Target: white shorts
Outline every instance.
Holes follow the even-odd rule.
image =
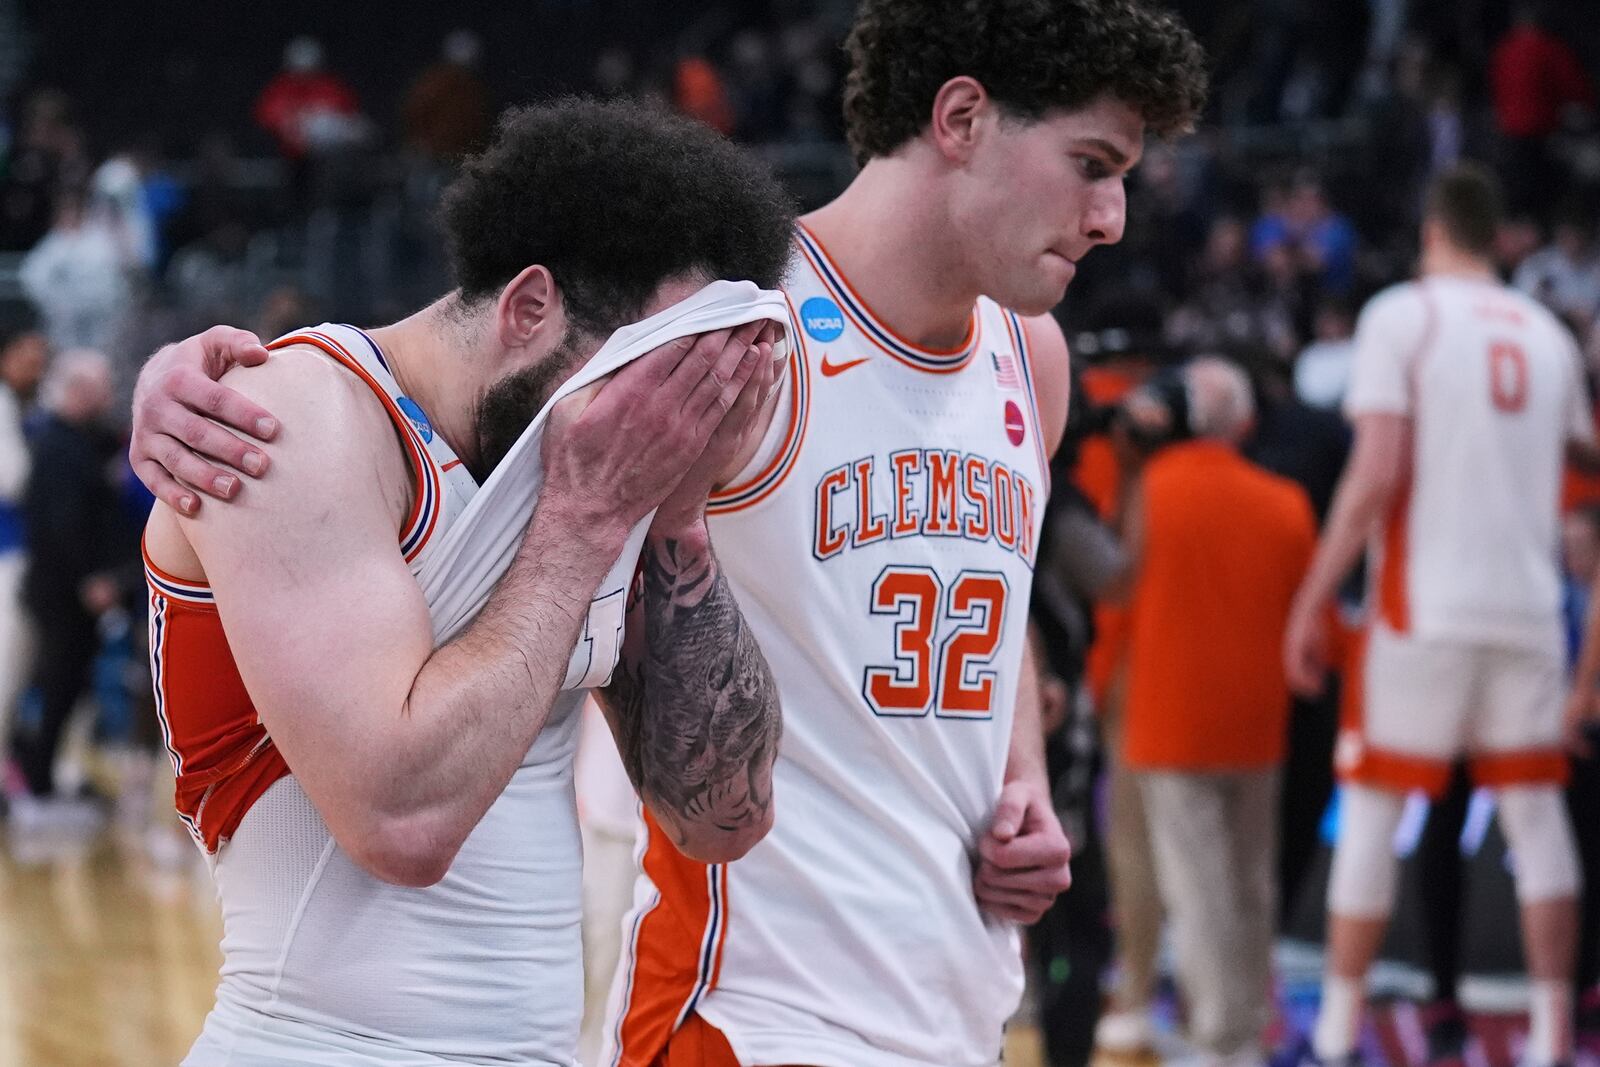
[[[1566,683],[1564,664],[1556,647],[1547,652],[1512,647],[1417,639],[1375,623],[1367,636],[1364,661],[1347,674],[1347,682],[1359,679],[1361,692],[1346,702],[1336,760],[1342,777],[1373,786],[1408,791],[1419,788],[1437,797],[1447,787],[1453,762],[1467,757],[1475,780],[1486,787],[1564,782],[1569,768],[1562,746],[1562,712]]]

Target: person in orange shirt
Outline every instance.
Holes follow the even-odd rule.
[[[1290,696],[1279,651],[1292,600],[1313,553],[1317,528],[1309,499],[1298,485],[1247,462],[1237,451],[1255,418],[1252,390],[1244,370],[1219,358],[1192,361],[1181,373],[1183,412],[1168,413],[1179,440],[1152,456],[1130,503],[1129,536],[1135,572],[1130,601],[1128,687],[1122,758],[1138,781],[1153,841],[1157,883],[1171,923],[1180,988],[1187,1003],[1189,1036],[1206,1064],[1250,1065],[1264,1062],[1260,1039],[1270,1017],[1271,947],[1274,934],[1277,808]],[[1142,394],[1134,396],[1129,414],[1138,418]]]

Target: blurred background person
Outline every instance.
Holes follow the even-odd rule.
[[[445,37],[440,58],[424,69],[406,91],[402,113],[402,126],[406,147],[432,160],[451,163],[486,143],[491,123],[490,93],[479,72],[482,56],[482,40],[470,30],[457,29]]]
[[[27,251],[45,237],[56,217],[56,199],[60,189],[81,188],[89,179],[90,163],[82,131],[73,120],[71,103],[66,94],[57,89],[40,89],[23,100],[14,143],[9,146],[3,180],[0,180],[0,250]]]
[[[31,467],[31,457],[23,426],[48,363],[48,345],[31,312],[25,307],[0,308],[0,743],[8,738],[13,709],[28,671],[29,623],[20,597],[26,562],[26,539],[22,503]]]
[[[1562,317],[1570,327],[1579,333],[1586,331],[1600,313],[1600,248],[1595,244],[1596,210],[1595,203],[1572,199],[1563,204],[1556,217],[1550,242],[1521,262],[1512,280],[1516,288],[1539,301]]]
[[[1031,610],[1035,661],[1040,667],[1041,720],[1052,799],[1073,851],[1073,890],[1061,895],[1030,932],[1029,946],[1040,1027],[1048,1060],[1055,1067],[1087,1067],[1095,1050],[1103,1000],[1103,977],[1112,960],[1113,939],[1105,836],[1098,790],[1105,768],[1101,726],[1088,673],[1088,656],[1095,639],[1096,606],[1127,582],[1127,555],[1119,539],[1075,479],[1083,445],[1104,433],[1104,413],[1081,400],[1072,405],[1062,444],[1052,463],[1052,491],[1041,530]],[[1075,376],[1073,394],[1082,398],[1081,376]],[[1152,925],[1159,931],[1160,911],[1157,904]],[[1132,1039],[1144,1040],[1154,1035],[1135,1032]],[[1153,953],[1147,969],[1154,972]]]
[[[1279,651],[1281,631],[1315,543],[1315,518],[1302,488],[1252,464],[1238,453],[1255,417],[1251,382],[1242,368],[1221,359],[1203,358],[1129,398],[1123,411],[1137,434],[1156,449],[1140,474],[1128,522],[1132,572],[1124,760],[1139,784],[1154,850],[1156,879],[1170,924],[1188,1038],[1196,1047],[1199,1064],[1264,1064],[1262,1035],[1271,1015],[1272,949],[1276,928],[1278,794],[1290,697]]]
[[[83,346],[104,350],[114,340],[134,302],[132,279],[138,265],[137,252],[109,204],[76,190],[63,191],[57,199],[55,223],[42,240],[25,256],[18,271],[22,290],[41,312],[51,344],[59,351]]]
[[[67,721],[89,685],[91,666],[99,646],[97,620],[120,604],[138,570],[114,482],[119,442],[105,427],[112,397],[111,362],[97,351],[78,349],[59,354],[44,382],[41,400],[44,413],[33,439],[32,467],[24,502],[28,557],[22,595],[33,622],[37,652],[33,680],[40,697],[37,721],[15,723],[11,744],[26,790],[11,798],[10,814],[13,824],[26,828],[62,825],[93,825],[99,818],[99,806],[84,798],[57,793],[54,765]]]
[[[357,95],[344,79],[326,69],[323,44],[312,36],[298,36],[285,45],[282,69],[264,86],[255,103],[254,114],[257,124],[273,136],[280,152],[297,172],[309,156],[360,136],[365,125]]]
[[[1512,25],[1496,44],[1489,63],[1488,76],[1496,128],[1501,140],[1501,171],[1505,179],[1508,204],[1512,210],[1540,209],[1540,202],[1561,184],[1560,168],[1553,151],[1552,138],[1568,124],[1591,117],[1595,104],[1594,81],[1569,43],[1550,29],[1547,6],[1534,0],[1523,0],[1515,5]]]

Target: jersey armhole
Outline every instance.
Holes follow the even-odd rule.
[[[271,351],[298,345],[313,347],[332,359],[358,378],[376,395],[400,438],[413,481],[413,502],[399,533],[400,548],[407,563],[413,562],[427,543],[437,525],[443,495],[438,473],[430,461],[428,451],[410,421],[397,405],[387,389],[337,340],[321,332],[301,330],[273,341],[266,346]]]
[[[1034,435],[1043,491],[1047,499],[1051,490],[1051,473],[1050,458],[1045,445],[1045,432],[1037,397],[1032,356],[1025,322],[1014,312],[1005,309],[1004,315],[1022,371],[1022,375],[1029,405],[1029,412],[1034,428]]]
[[[776,491],[796,464],[804,439],[809,410],[809,368],[804,341],[791,303],[789,319],[791,353],[778,387],[778,398],[771,422],[754,456],[725,486],[713,492],[708,501],[707,514],[712,515],[730,514],[755,506]]]

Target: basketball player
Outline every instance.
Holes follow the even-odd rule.
[[[1563,642],[1556,550],[1563,456],[1595,460],[1594,430],[1576,343],[1542,305],[1500,284],[1490,260],[1499,207],[1492,179],[1477,168],[1463,167],[1439,177],[1429,194],[1422,231],[1421,278],[1380,293],[1362,313],[1346,410],[1356,426],[1354,449],[1310,572],[1295,602],[1284,651],[1291,683],[1308,694],[1321,686],[1327,607],[1371,536],[1373,624],[1367,637],[1362,729],[1341,736],[1337,757],[1346,785],[1330,886],[1327,970],[1310,1052],[1322,1063],[1343,1063],[1354,1056],[1365,975],[1381,943],[1394,897],[1396,863],[1391,844],[1408,790],[1442,793],[1456,757],[1466,756],[1479,784],[1495,790],[1501,825],[1514,853],[1527,967],[1533,982],[1527,1065],[1545,1067],[1571,1060],[1570,1008],[1579,874],[1571,829],[1559,787],[1568,771],[1562,748]]]
[[[802,220],[786,286],[799,344],[755,448],[726,470],[709,512],[719,556],[772,666],[788,715],[774,779],[786,812],[768,836],[738,863],[704,865],[680,855],[647,811],[641,839],[642,872],[615,990],[607,1064],[977,1067],[995,1063],[1023,985],[1016,924],[1034,921],[1068,882],[1068,847],[1051,805],[1025,642],[1026,608],[1052,453],[1066,421],[1067,347],[1048,311],[1060,300],[1081,256],[1123,234],[1125,174],[1138,162],[1146,132],[1173,133],[1190,124],[1205,92],[1200,48],[1178,22],[1127,0],[865,0],[853,31],[845,116],[862,172],[840,198]],[[257,449],[208,424],[202,436],[181,423],[195,405],[246,431],[268,412],[216,391],[205,371],[239,355],[244,336],[189,339],[145,371],[135,456],[156,491],[197,501],[217,470],[185,446],[222,459]]]
[[[176,770],[178,813],[211,860],[224,916],[224,961],[216,1004],[186,1064],[573,1064],[581,1002],[578,837],[571,771],[579,694],[567,691],[609,674],[621,643],[630,683],[609,718],[647,807],[685,854],[720,863],[744,853],[772,824],[771,766],[779,732],[777,691],[707,542],[703,516],[710,475],[733,458],[771,382],[773,326],[760,323],[664,345],[558,405],[546,426],[541,494],[510,569],[472,624],[439,649],[418,579],[454,519],[553,392],[619,327],[670,306],[722,275],[778,284],[793,223],[780,189],[750,161],[701,126],[631,105],[566,102],[509,113],[489,151],[469,163],[443,202],[459,288],[406,320],[370,332],[330,323],[282,338],[271,361],[230,375],[228,385],[284,420],[272,467],[236,505],[189,516],[158,505],[147,528],[154,680],[165,740]],[[623,549],[631,529],[657,508],[639,564],[643,587],[625,622],[590,629],[591,605],[621,604],[636,571]]]

